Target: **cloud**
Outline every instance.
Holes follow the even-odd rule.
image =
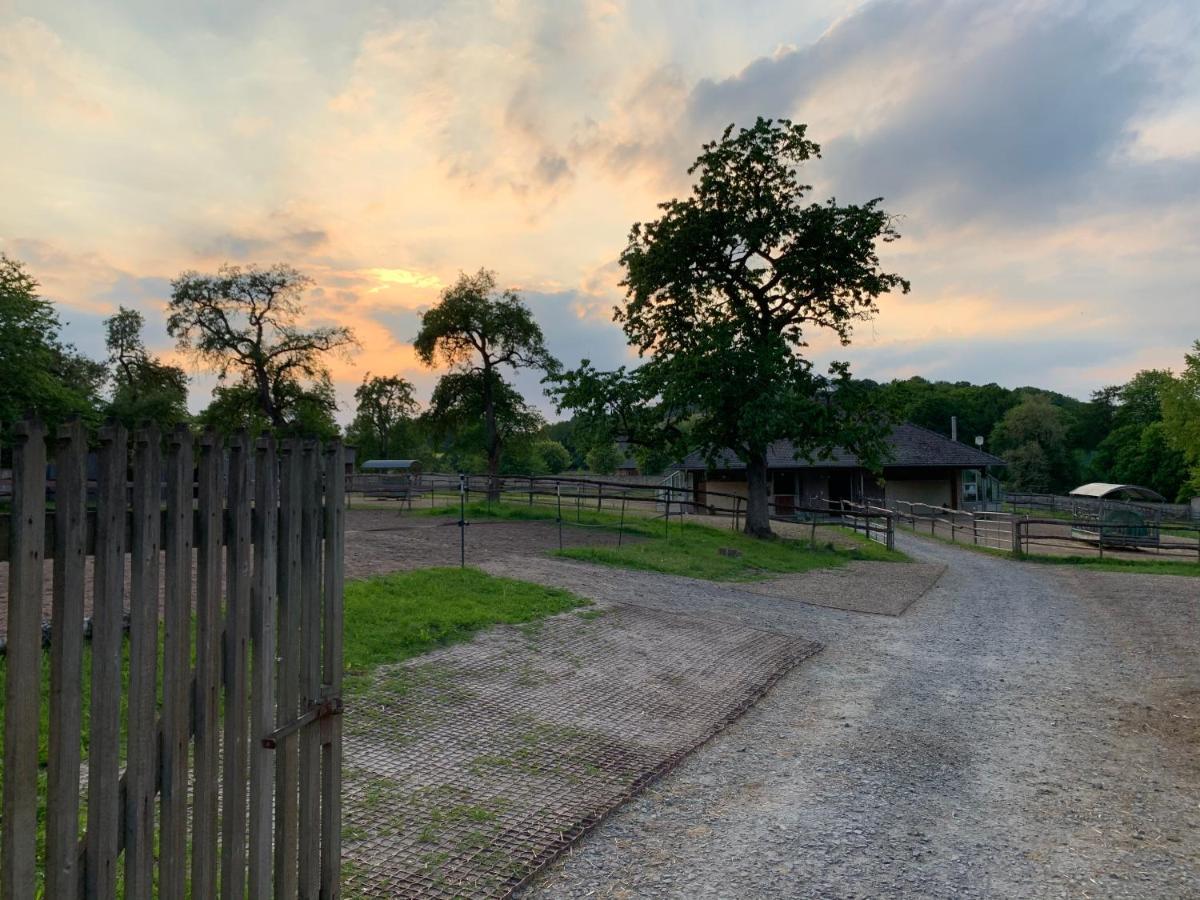
[[[264,234],[259,235],[229,232],[214,235],[201,250],[207,257],[246,261],[260,261],[265,257],[285,259],[314,252],[328,243],[330,235],[322,228],[307,228],[270,235]]]
[[[656,204],[688,190],[687,165],[729,122],[783,114],[807,123],[826,155],[805,168],[816,195],[855,201],[882,194],[906,237],[883,250],[885,264],[913,281],[912,295],[886,298],[880,314],[845,351],[814,338],[813,351],[851,357],[866,373],[919,365],[946,376],[1008,377],[1015,359],[1048,385],[1085,393],[1120,366],[1169,363],[1200,333],[1200,262],[1185,249],[1200,241],[1200,11],[1175,0],[1032,0],[752,2],[736,9],[714,0],[662,5],[599,0],[567,5],[549,0],[455,0],[383,6],[363,0],[295,12],[275,4],[176,9],[142,0],[118,7],[13,0],[14,14],[0,25],[0,116],[22,125],[0,173],[0,246],[28,262],[83,343],[118,302],[144,309],[159,347],[170,347],[161,325],[169,278],[188,267],[212,271],[221,261],[290,262],[312,276],[311,314],[353,326],[363,346],[334,367],[344,403],[365,370],[406,374],[426,390],[434,379],[410,354],[416,316],[460,270],[496,269],[503,283],[524,287],[554,351],[570,364],[585,355],[608,367],[630,358],[610,308],[621,299],[619,256],[632,223],[657,215]],[[1046,346],[1057,339],[1068,345],[1059,366]],[[521,376],[533,398],[541,387]]]
[[[1132,11],[1079,4],[992,4],[924,1],[869,3],[836,24],[817,42],[757,59],[729,79],[699,81],[688,100],[694,129],[712,133],[729,121],[745,124],[757,114],[798,117],[811,123],[810,135],[823,145],[825,160],[810,167],[828,189],[855,198],[882,195],[899,208],[937,218],[940,228],[973,219],[1029,222],[1053,217],[1066,206],[1100,196],[1123,176],[1153,183],[1157,174],[1121,159],[1135,140],[1134,121],[1148,109],[1172,97],[1172,72],[1154,46],[1138,45]],[[854,101],[847,107],[836,102],[848,94]]]

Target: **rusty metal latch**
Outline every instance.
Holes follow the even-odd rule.
[[[327,698],[318,703],[312,705],[295,719],[277,728],[262,739],[262,746],[266,749],[276,749],[278,741],[312,723],[322,719],[341,714],[344,708],[342,698],[337,696]]]

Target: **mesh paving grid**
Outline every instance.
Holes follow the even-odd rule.
[[[936,583],[946,569],[946,565],[914,562],[868,562],[854,561],[842,567],[812,570],[808,572],[781,576],[764,581],[738,584],[738,590],[782,598],[853,612],[893,616],[899,616]]]
[[[821,646],[814,642],[766,631],[621,604],[593,606],[528,626],[498,627],[473,640],[379,671],[368,693],[348,699],[345,761],[344,882],[349,897],[491,898],[509,896],[612,809],[676,763],[751,705],[782,675]]]

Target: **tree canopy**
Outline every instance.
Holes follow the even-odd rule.
[[[301,328],[303,293],[312,282],[293,267],[281,264],[267,268],[224,265],[214,276],[189,270],[173,281],[167,329],[180,348],[216,373],[224,384],[224,394],[214,393],[214,402],[242,409],[253,402],[254,416],[280,433],[300,426],[305,420],[320,419],[337,404],[323,385],[328,381],[326,355],[354,344],[353,332],[342,326]]]
[[[529,309],[512,290],[498,290],[495,273],[482,269],[473,275],[462,274],[454,284],[444,290],[438,303],[422,314],[421,328],[414,342],[418,357],[428,366],[440,362],[452,369],[437,382],[431,402],[430,417],[444,430],[451,421],[466,428],[468,414],[483,419],[483,451],[494,492],[505,442],[521,428],[533,429],[541,420],[502,376],[502,369],[535,368],[547,373],[556,371],[559,365],[546,348],[543,334]]]
[[[747,533],[770,535],[766,453],[771,442],[789,438],[803,457],[820,457],[843,445],[869,461],[880,458],[888,424],[866,408],[868,393],[852,383],[845,363],[819,374],[802,354],[813,329],[832,331],[844,345],[850,340],[854,323],[872,317],[882,294],[910,289],[907,280],[882,268],[877,247],[900,237],[878,198],[862,204],[814,203],[805,199],[811,187],[800,180],[798,166],[820,154],[801,123],[760,118],[750,128],[727,128],[719,139],[706,144],[688,172],[696,178],[689,196],[660,204],[661,216],[652,222],[635,224],[621,258],[627,299],[614,313],[629,340],[649,360],[636,376],[620,376],[616,385],[641,391],[643,402],[658,405],[665,421],[687,418],[679,437],[711,458],[725,448],[734,451],[746,464],[748,484]],[[583,371],[576,385],[598,389],[603,377]],[[594,396],[582,409],[601,410]]]
[[[1186,481],[1180,486],[1179,493],[1180,498],[1200,496],[1200,340],[1193,342],[1192,353],[1185,354],[1185,367],[1176,380],[1162,392],[1161,401],[1163,431],[1173,449],[1181,455],[1187,468]]]
[[[109,415],[131,428],[149,420],[165,428],[187,420],[188,378],[183,369],[163,363],[149,354],[143,340],[144,317],[139,311],[120,306],[115,314],[106,319],[104,323],[109,362],[112,370],[112,392],[108,408]]]
[[[413,427],[419,407],[412,383],[400,376],[376,376],[366,373],[361,384],[355,391],[356,407],[355,416],[347,431],[347,439],[358,448],[360,459],[396,459],[401,452],[409,453],[416,442]]]
[[[99,395],[107,375],[104,364],[87,359],[60,339],[61,323],[52,303],[38,294],[38,283],[19,261],[0,254],[0,413],[0,428],[6,438],[13,422],[29,414],[36,415],[52,426],[75,414],[94,421],[99,407]]]
[[[455,371],[442,376],[435,386],[426,416],[427,426],[442,442],[456,468],[465,471],[477,471],[482,462],[493,477],[500,473],[499,455],[492,456],[492,448],[507,445],[521,436],[532,440],[533,434],[544,424],[541,416],[527,404],[519,392],[501,378],[491,376],[490,390],[485,390],[483,382],[489,377],[480,371]],[[491,416],[486,415],[486,404],[490,404]]]

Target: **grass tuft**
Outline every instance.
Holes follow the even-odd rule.
[[[481,629],[497,624],[521,624],[587,605],[586,601],[566,591],[489,575],[472,568],[429,568],[346,583],[344,645],[347,692],[364,688],[370,670],[382,664],[399,662],[440,646],[468,639]]]
[[[622,547],[582,547],[563,550],[557,555],[589,562],[717,581],[753,581],[790,573],[799,573],[821,568],[840,566],[855,560],[905,561],[908,557],[863,538],[846,537],[854,540],[854,546],[842,549],[831,544],[815,547],[807,542],[781,538],[763,540],[732,531],[695,524],[672,525],[668,536],[663,536],[661,525],[647,529],[643,523],[637,523],[646,540],[629,543]]]

